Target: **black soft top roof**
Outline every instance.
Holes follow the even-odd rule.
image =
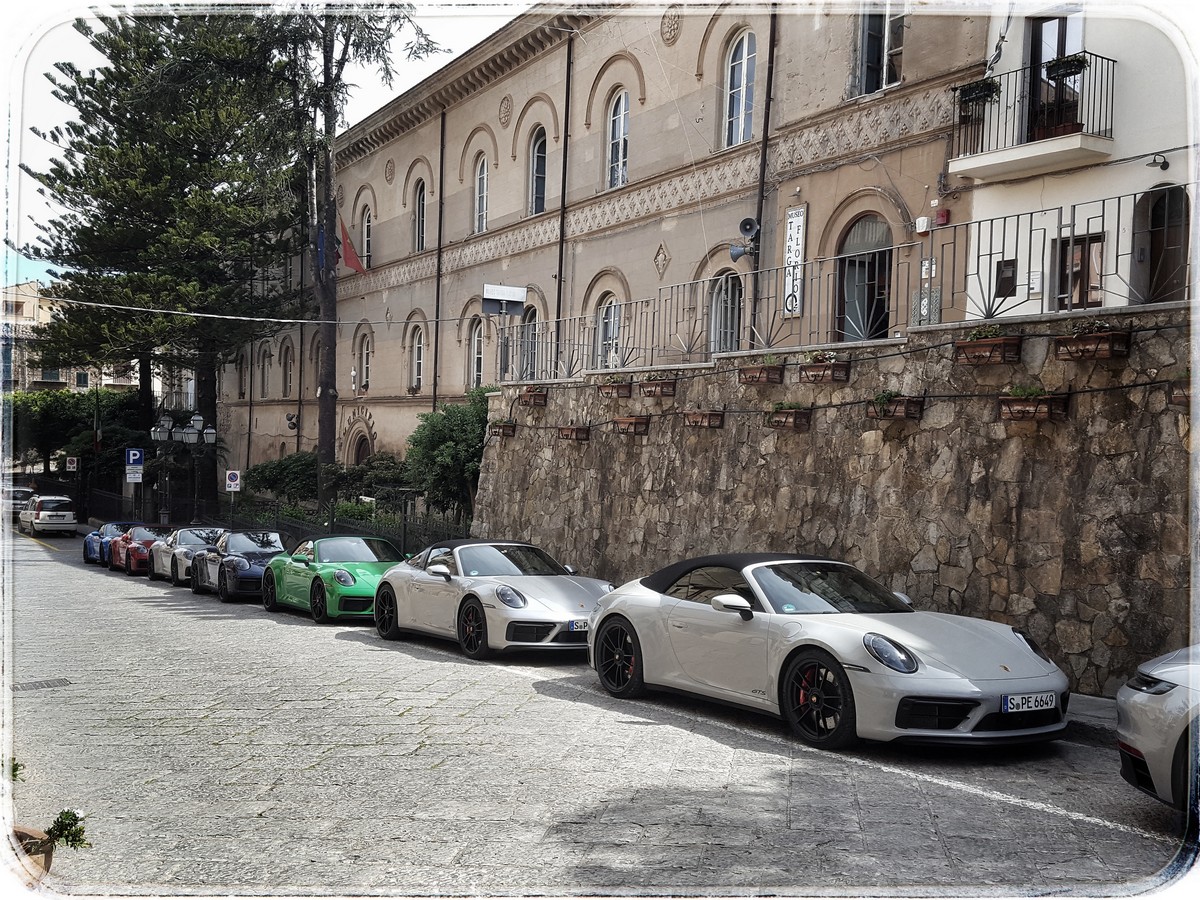
[[[845,562],[829,558],[800,553],[758,552],[735,553],[717,554],[687,559],[677,562],[640,579],[641,585],[662,594],[686,574],[696,569],[706,567],[723,567],[740,570],[751,564],[798,559],[836,563]]]

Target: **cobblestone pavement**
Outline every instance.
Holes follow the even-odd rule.
[[[776,721],[667,695],[633,703],[609,698],[578,655],[519,655],[481,664],[464,659],[452,645],[422,638],[383,643],[368,625],[318,626],[300,614],[268,614],[252,601],[235,603],[82,565],[78,539],[36,541],[12,534],[7,612],[12,745],[26,777],[13,785],[13,820],[44,828],[63,806],[84,809],[91,849],[57,851],[47,886],[71,894],[529,895],[902,895],[1121,894],[1163,888],[1180,842],[1175,814],[1121,782],[1111,737],[1088,732],[1043,748],[979,752],[871,747],[843,755],[814,751],[794,742]]]

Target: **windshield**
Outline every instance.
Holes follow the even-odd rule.
[[[178,543],[185,545],[208,545],[215,544],[224,532],[224,529],[207,529],[193,530],[189,529],[180,532]]]
[[[169,536],[172,532],[172,528],[166,527],[140,526],[132,529],[131,539],[136,541],[155,540]]]
[[[115,536],[123,534],[131,528],[136,523],[108,523],[100,529],[101,536]]]
[[[266,551],[283,551],[283,547],[278,533],[270,532],[247,532],[230,534],[227,545],[227,553],[250,553]]]
[[[564,568],[546,553],[538,548],[527,545],[475,545],[460,548],[458,556],[462,573],[467,576],[539,576],[568,574]]]
[[[852,613],[866,614],[914,611],[897,596],[859,570],[849,565],[824,563],[782,563],[754,568],[751,574],[777,613],[793,615],[835,613]]]
[[[378,539],[351,538],[332,538],[321,540],[317,545],[317,560],[322,563],[337,562],[399,562],[403,560],[402,556],[388,541]]]

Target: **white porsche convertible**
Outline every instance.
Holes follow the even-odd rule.
[[[622,586],[603,597],[589,621],[589,660],[605,690],[617,697],[637,697],[651,687],[680,691],[780,716],[800,740],[817,747],[839,750],[861,739],[974,745],[1029,742],[1060,737],[1066,726],[1068,679],[1028,635],[1007,625],[970,617],[915,610],[905,596],[892,592],[847,562],[793,555],[741,553],[688,559]]]
[[[375,592],[374,617],[378,635],[392,641],[408,630],[457,640],[464,655],[478,660],[502,650],[586,648],[588,618],[598,598],[614,587],[610,582],[578,575],[539,548],[524,542],[474,540],[466,539],[437,543],[385,572]]]

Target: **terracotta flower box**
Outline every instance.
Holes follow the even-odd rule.
[[[557,430],[559,439],[581,441],[586,441],[590,439],[590,426],[559,426]]]
[[[765,423],[767,427],[779,430],[791,430],[805,432],[811,428],[812,409],[787,409],[772,411],[765,413]]]
[[[627,398],[631,397],[632,391],[632,384],[628,382],[615,382],[611,383],[602,383],[597,385],[599,395],[606,398]]]
[[[1169,397],[1170,404],[1186,407],[1190,407],[1191,403],[1191,384],[1189,381],[1180,379],[1171,383]]]
[[[813,383],[844,382],[849,382],[850,361],[833,361],[833,362],[801,364],[797,366],[798,377],[801,382]]]
[[[1069,394],[1047,394],[1035,397],[1000,397],[998,401],[1000,418],[1012,421],[1065,421],[1068,417]]]
[[[920,419],[923,412],[924,398],[916,397],[899,396],[885,400],[868,400],[866,406],[866,413],[868,418],[875,419]]]
[[[685,424],[690,427],[709,428],[723,428],[724,422],[724,412],[720,411],[703,410],[701,411],[690,411],[684,413]]]
[[[1011,335],[998,337],[956,341],[954,345],[954,359],[956,363],[973,366],[1020,362],[1021,346],[1021,335]]]
[[[544,388],[526,388],[519,396],[519,405],[529,407],[543,407],[547,405],[548,391]]]
[[[505,437],[515,436],[516,428],[516,424],[512,422],[506,422],[502,423],[494,423],[489,426],[490,435]]]
[[[626,417],[617,417],[613,420],[616,431],[621,434],[644,435],[648,434],[651,416],[628,416]]]
[[[784,369],[783,365],[757,365],[753,366],[740,367],[738,371],[739,382],[743,384],[783,384]]]
[[[639,389],[642,395],[648,397],[673,397],[676,393],[677,379],[661,379],[659,380],[647,380],[639,383]]]
[[[1054,340],[1055,358],[1061,360],[1076,360],[1121,358],[1129,356],[1131,333],[1127,331],[1105,331],[1086,334],[1057,336]]]

